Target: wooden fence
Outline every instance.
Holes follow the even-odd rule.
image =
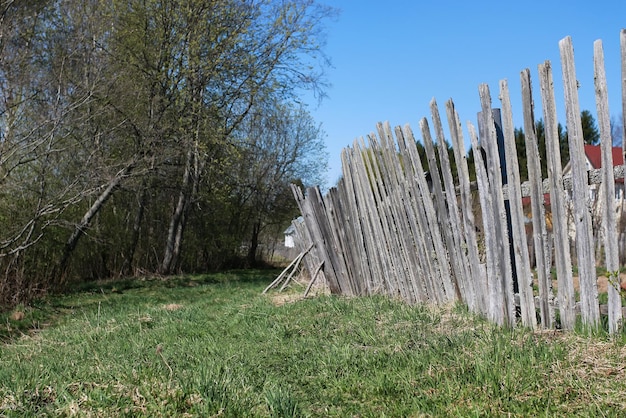
[[[431,173],[425,173],[412,130],[408,125],[392,129],[388,123],[377,125],[377,132],[357,140],[341,154],[343,175],[336,187],[323,196],[318,188],[307,189],[306,197],[298,187],[292,186],[304,220],[297,228],[305,261],[314,281],[319,276],[326,281],[332,293],[357,296],[381,293],[413,303],[443,304],[458,301],[500,325],[572,329],[579,317],[584,326],[598,327],[601,321],[596,272],[596,265],[604,264],[609,275],[608,298],[608,320],[610,333],[621,329],[623,315],[620,293],[615,192],[615,177],[624,177],[624,166],[613,168],[611,156],[612,138],[601,40],[594,43],[595,83],[598,122],[602,149],[602,170],[590,176],[586,168],[572,44],[569,37],[559,42],[562,67],[572,177],[564,179],[561,162],[552,69],[549,61],[539,65],[539,80],[547,152],[548,178],[542,180],[529,69],[521,72],[521,86],[529,181],[521,186],[514,134],[514,128],[507,81],[500,81],[500,110],[494,111],[488,85],[478,87],[481,106],[477,126],[468,121],[467,126],[475,160],[477,192],[470,181],[462,127],[452,100],[446,103],[445,109],[457,174],[453,176],[438,106],[434,99],[431,103],[431,123],[425,118],[418,123]],[[596,260],[589,200],[589,180],[600,184],[605,201],[602,217],[604,260]],[[535,268],[531,267],[522,202],[522,196],[531,196]],[[621,30],[623,111],[626,115],[626,30]],[[503,186],[498,133],[504,140],[508,185]],[[544,188],[549,189],[552,218],[551,232],[547,229],[544,202]],[[576,233],[575,246],[571,247],[567,212],[572,213]],[[573,258],[576,262],[579,285],[578,297],[574,287]],[[553,266],[556,273],[556,290],[551,273]]]

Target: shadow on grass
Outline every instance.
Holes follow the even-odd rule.
[[[141,298],[149,298],[152,293],[163,293],[159,290],[173,290],[194,287],[219,285],[249,287],[269,284],[279,274],[281,270],[268,268],[266,269],[244,269],[202,274],[171,276],[152,276],[92,281],[74,284],[63,293],[33,301],[29,306],[19,305],[11,311],[0,313],[0,343],[8,343],[22,336],[35,334],[40,330],[49,326],[69,311],[79,307],[84,307],[103,302],[102,296],[121,294],[128,292],[139,292]]]

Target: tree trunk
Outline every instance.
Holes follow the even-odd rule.
[[[181,189],[179,195],[177,204],[170,220],[163,259],[159,271],[160,274],[169,274],[180,251],[180,242],[182,238],[182,231],[184,227],[184,215],[190,199],[189,192],[189,186],[191,179],[191,168],[193,160],[193,151],[190,149],[187,154]]]
[[[132,271],[133,260],[138,243],[141,226],[145,210],[145,205],[147,197],[147,188],[144,180],[142,183],[138,198],[138,205],[136,215],[134,219],[130,243],[126,251],[124,262],[120,271],[120,276],[126,275],[130,275]]]
[[[248,252],[247,259],[248,265],[251,267],[257,267],[257,252],[259,243],[260,225],[260,221],[256,221],[253,226],[252,235],[250,245]]]
[[[98,213],[125,177],[131,172],[134,165],[130,164],[121,171],[112,179],[104,190],[84,215],[80,222],[76,225],[74,231],[66,242],[62,259],[59,266],[60,284],[62,284],[65,279],[66,272],[70,258],[78,243],[93,219]]]

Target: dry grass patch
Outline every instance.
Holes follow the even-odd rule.
[[[272,303],[276,306],[280,306],[284,305],[288,303],[292,303],[303,299],[302,295],[298,293],[277,293],[279,294],[272,295],[270,299]]]
[[[184,308],[184,305],[173,303],[169,303],[171,304],[164,305],[163,308],[164,310],[171,311],[175,311]]]

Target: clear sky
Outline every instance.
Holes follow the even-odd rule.
[[[489,84],[494,107],[499,107],[499,81],[506,78],[510,89],[515,127],[522,127],[520,84],[520,71],[530,68],[537,119],[541,116],[537,66],[547,60],[551,60],[560,122],[565,126],[559,44],[564,37],[571,36],[573,41],[581,110],[589,109],[596,116],[593,71],[593,42],[598,39],[603,40],[611,115],[621,115],[620,64],[619,36],[621,28],[626,28],[626,0],[566,1],[541,0],[512,1],[400,0],[321,0],[339,9],[339,16],[327,25],[328,38],[325,50],[333,62],[327,76],[331,86],[327,91],[328,96],[319,105],[311,98],[310,111],[327,135],[326,141],[329,158],[328,187],[335,185],[341,174],[340,152],[343,148],[351,145],[355,138],[365,136],[375,130],[377,122],[389,121],[392,127],[409,123],[419,139],[419,121],[426,116],[431,123],[429,103],[435,97],[448,135],[445,120],[445,102],[452,98],[462,121],[467,144],[466,120],[476,124],[476,115],[480,108],[478,86],[483,83]]]

